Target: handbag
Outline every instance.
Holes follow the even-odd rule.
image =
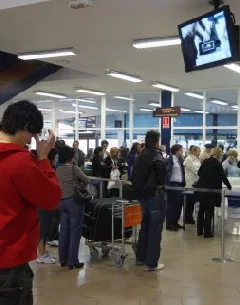
[[[82,185],[78,185],[76,182],[76,175],[74,169],[74,164],[72,168],[73,174],[73,181],[74,193],[74,197],[76,204],[81,205],[83,205],[91,201],[92,197],[86,188],[81,184]]]
[[[120,180],[120,171],[117,169],[112,169],[110,175],[110,179],[117,180],[121,181]],[[120,183],[117,182],[119,181],[109,181],[108,184],[107,189],[117,188],[118,190],[120,187]]]

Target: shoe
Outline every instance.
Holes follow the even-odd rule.
[[[205,236],[205,233],[203,237],[206,238],[213,238],[215,236],[212,234],[206,234]]]
[[[56,259],[51,256],[47,253],[45,253],[45,254],[41,256],[40,254],[37,259],[37,263],[46,264],[54,264],[56,263]]]
[[[58,240],[53,240],[55,241],[48,241],[46,244],[49,246],[54,247],[58,247],[59,245],[59,244]]]
[[[55,259],[56,261],[57,257],[58,256],[52,255],[48,252],[50,251],[46,251],[46,254],[51,257]]]
[[[75,265],[70,265],[68,266],[70,270],[76,269],[80,269],[84,267],[84,263],[79,263]]]
[[[185,221],[186,224],[191,225],[195,225],[196,223],[194,219],[190,220]]]
[[[61,263],[61,267],[67,267],[69,265],[65,262],[63,263]]]
[[[141,261],[136,260],[136,266],[143,266],[145,263]]]
[[[203,232],[199,232],[198,231],[197,236],[203,236]]]
[[[181,225],[177,223],[176,226],[177,229],[184,229],[184,226]]]
[[[152,268],[145,266],[144,271],[149,272],[155,271],[159,271],[164,269],[164,264],[158,264],[158,266],[154,268]]]
[[[174,226],[167,226],[166,229],[168,231],[172,231],[177,232],[178,230],[178,228]]]

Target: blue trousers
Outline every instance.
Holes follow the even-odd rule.
[[[69,265],[75,265],[79,263],[79,258],[78,260],[80,241],[82,232],[84,217],[84,205],[77,205],[72,197],[71,199],[66,199],[61,201],[60,206],[60,221],[61,227],[60,225],[59,248],[59,259],[60,263],[66,263]]]
[[[140,201],[142,209],[142,221],[137,248],[136,257],[137,261],[144,262],[147,267],[152,268],[157,267],[160,256],[161,246],[160,247],[162,231],[166,213],[166,206],[165,193],[156,195],[155,197],[148,197],[144,198]]]

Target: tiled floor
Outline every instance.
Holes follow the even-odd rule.
[[[195,235],[195,228],[190,226],[185,233],[181,232],[176,233],[164,232],[162,260],[165,264],[165,271],[153,273],[144,273],[143,268],[134,266],[134,256],[130,247],[129,254],[123,267],[119,268],[115,267],[110,258],[100,258],[95,261],[90,260],[88,248],[82,243],[80,257],[86,264],[86,268],[81,271],[70,271],[66,269],[62,269],[57,265],[40,265],[32,264],[36,274],[35,283],[35,305],[156,305],[240,305],[240,239],[235,237],[227,237],[226,254],[239,261],[223,264],[212,263],[212,258],[220,255],[220,238],[216,236],[215,240],[205,240]]]

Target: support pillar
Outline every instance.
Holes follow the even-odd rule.
[[[102,96],[101,99],[101,141],[106,139],[106,96]]]
[[[129,102],[129,146],[131,149],[133,142],[133,128],[134,112],[134,103],[132,99],[133,99],[133,96],[132,95],[130,96],[131,100]]]
[[[170,152],[171,132],[171,121],[168,127],[167,129],[166,126],[163,126],[163,121],[162,119],[161,126],[161,144],[166,146],[166,152],[169,156]],[[162,106],[163,108],[167,108],[171,107],[172,100],[172,96],[171,92],[167,91],[162,91],[161,94],[161,98]]]

